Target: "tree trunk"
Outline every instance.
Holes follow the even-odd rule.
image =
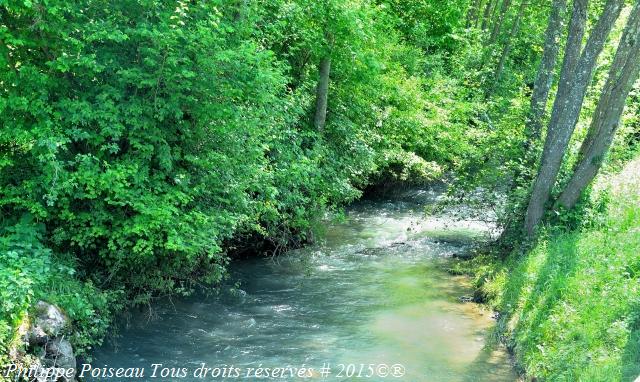
[[[494,81],[491,87],[491,92],[493,91],[501,79],[504,68],[506,61],[509,56],[511,49],[513,40],[519,32],[522,17],[525,9],[527,5],[526,1],[523,0],[519,8],[518,13],[515,20],[508,37],[505,42],[499,63],[494,74]]]
[[[473,21],[472,26],[476,29],[480,27],[482,19],[481,14],[482,14],[482,10],[486,5],[484,0],[479,0],[477,8],[475,12],[475,17]],[[487,3],[491,3],[491,0],[487,0]]]
[[[611,66],[608,77],[600,97],[589,128],[589,133],[581,148],[582,155],[569,182],[556,203],[557,206],[562,206],[569,209],[574,207],[580,196],[597,174],[604,158],[612,142],[620,121],[626,100],[640,72],[640,2],[636,2],[630,15]]]
[[[510,8],[511,4],[511,0],[503,0],[499,11],[498,18],[493,26],[491,34],[489,40],[489,45],[493,44],[497,39],[500,34],[503,22]]]
[[[542,120],[544,116],[550,92],[554,77],[554,71],[556,64],[559,51],[563,20],[566,9],[567,0],[554,0],[552,6],[547,28],[545,33],[545,37],[543,54],[534,84],[533,93],[531,97],[530,108],[527,119],[525,129],[526,138],[525,143],[525,152],[529,150],[533,142],[540,139],[542,127]]]
[[[554,77],[555,70],[560,44],[560,38],[562,33],[564,16],[566,12],[567,0],[554,0],[549,16],[545,36],[543,53],[534,84],[530,102],[530,107],[525,124],[525,139],[523,143],[524,163],[530,167],[534,167],[538,152],[532,150],[533,143],[539,140],[542,127],[542,122]],[[514,180],[510,187],[512,191],[520,186],[529,184],[533,175],[529,173],[524,173],[517,167],[514,173]],[[507,228],[503,232],[501,240],[511,234],[516,227],[512,225],[513,219],[508,219]]]
[[[481,0],[473,0],[470,4],[467,12],[466,21],[466,28],[470,28],[470,27],[475,25],[477,20],[478,10],[479,9]]]
[[[490,23],[491,14],[492,14],[494,7],[495,7],[498,0],[488,0],[484,10],[481,28],[483,31],[487,29]]]
[[[331,62],[330,58],[326,57],[321,60],[319,70],[319,79],[317,87],[316,102],[316,108],[314,122],[315,129],[321,130],[324,128],[326,121],[328,98],[329,82],[330,76]]]
[[[575,25],[573,16],[561,76],[561,80],[554,104],[551,120],[547,132],[541,163],[529,202],[525,219],[524,230],[529,236],[533,236],[535,229],[545,212],[545,207],[561,166],[567,147],[576,125],[588,85],[592,78],[593,72],[597,59],[612,28],[621,11],[624,4],[624,0],[607,0],[604,9],[592,31],[581,54],[576,59],[575,54],[581,50],[574,45],[581,44],[582,38],[578,39],[576,35],[580,30],[584,32],[584,20],[586,16],[586,0],[575,0],[574,11],[584,10],[584,17],[580,15],[579,25]],[[574,59],[576,63],[571,71]]]
[[[565,109],[572,84],[573,75],[576,73],[577,65],[582,48],[582,42],[585,32],[589,0],[574,0],[572,15],[569,26],[569,30],[565,47],[563,62],[560,74],[559,82],[553,106],[549,127],[553,126],[557,126],[561,111]]]

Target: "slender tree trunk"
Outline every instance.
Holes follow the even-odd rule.
[[[477,20],[477,17],[481,1],[482,0],[474,0],[470,2],[470,3],[466,18],[466,27],[469,28],[475,24]]]
[[[494,45],[500,32],[501,25],[506,15],[511,3],[511,0],[502,0],[502,2],[496,0],[494,7],[491,12],[491,15],[487,24],[487,27],[491,29],[491,33],[487,39],[481,60],[481,71],[487,65],[491,65],[495,51],[496,50]],[[493,88],[493,85],[486,86],[484,94],[485,98],[489,97]],[[494,23],[491,21],[497,19]]]
[[[562,206],[569,209],[574,207],[580,196],[597,174],[604,158],[612,142],[625,106],[625,102],[640,72],[640,2],[636,2],[629,18],[609,72],[608,78],[601,94],[589,129],[589,133],[582,146],[580,159],[569,182],[556,203],[557,206]]]
[[[512,46],[513,39],[516,37],[519,32],[521,22],[527,3],[523,0],[519,8],[517,15],[515,19],[508,37],[506,41],[502,51],[500,60],[494,74],[494,81],[491,87],[491,92],[493,91],[501,79],[505,64],[508,57],[509,57]]]
[[[544,115],[554,77],[554,71],[556,64],[559,51],[563,20],[566,10],[567,0],[554,0],[552,6],[547,28],[545,33],[545,37],[543,54],[534,84],[533,93],[531,97],[530,108],[527,119],[525,129],[526,138],[524,148],[527,153],[534,142],[540,139],[542,127],[542,122]]]
[[[579,157],[583,157],[587,151],[590,145],[594,141],[596,131],[590,128],[580,149]],[[632,11],[627,22],[627,29],[632,20],[632,16],[637,4],[636,2]],[[622,39],[620,43],[621,44],[626,40]],[[624,46],[620,45],[617,50]],[[615,53],[618,54],[618,51]],[[608,74],[611,75],[611,72]],[[625,32],[626,34],[626,29]],[[595,114],[594,117],[595,119]]]
[[[551,121],[548,128],[541,163],[529,202],[525,219],[524,230],[529,236],[533,236],[535,229],[545,212],[545,207],[561,166],[566,150],[580,113],[588,85],[592,78],[593,72],[597,59],[612,28],[619,15],[624,4],[624,0],[607,0],[604,9],[592,31],[572,73],[568,70],[572,61],[576,59],[574,55],[576,51],[574,44],[582,42],[574,37],[575,30],[570,30],[569,39],[565,52],[565,60],[561,77],[561,86],[567,89],[559,88],[554,104]],[[577,4],[585,0],[575,0]],[[582,21],[582,28],[584,32],[584,21]]]
[[[523,143],[524,163],[530,167],[534,167],[537,155],[531,148],[534,142],[539,140],[542,127],[542,120],[544,116],[554,76],[556,64],[560,46],[560,38],[562,33],[564,16],[566,12],[567,0],[553,0],[546,28],[543,53],[534,84],[530,102],[530,107],[525,126],[525,139]],[[532,176],[528,173],[524,173],[517,168],[514,173],[514,181],[511,186],[512,191],[518,187],[530,183]],[[520,228],[513,225],[514,220],[509,219],[500,241],[512,234],[514,230]]]
[[[475,12],[475,17],[473,21],[472,26],[476,29],[480,27],[482,19],[481,15],[483,10],[486,5],[484,0],[479,0],[477,8]],[[487,0],[487,4],[491,2],[491,0]]]
[[[482,19],[482,23],[481,28],[483,31],[488,29],[487,28],[489,27],[491,15],[496,4],[498,0],[488,0],[485,7]]]
[[[314,125],[318,130],[322,130],[326,123],[329,84],[330,76],[331,62],[330,58],[326,57],[321,60],[319,70],[319,79],[317,87],[316,102],[316,108],[314,121]]]
[[[573,77],[576,71],[582,48],[582,42],[585,32],[589,0],[574,0],[572,15],[569,26],[569,30],[565,47],[563,62],[560,74],[560,77],[552,111],[551,119],[549,123],[549,127],[557,125],[562,110],[566,109],[566,105],[572,84]]]
[[[491,34],[489,40],[489,45],[494,44],[500,34],[503,22],[507,15],[511,5],[511,0],[503,0],[499,11],[498,18],[493,26]]]

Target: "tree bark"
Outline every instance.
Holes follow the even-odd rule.
[[[478,10],[480,6],[481,0],[473,0],[469,5],[469,10],[468,8],[466,19],[466,23],[465,21],[466,28],[470,28],[470,27],[475,25],[477,21],[478,11]]]
[[[625,102],[640,72],[640,2],[636,2],[631,12],[610,69],[607,80],[601,94],[589,128],[589,133],[582,145],[580,159],[570,180],[557,202],[555,206],[562,206],[568,209],[573,208],[581,195],[597,174],[605,156],[610,147],[619,125],[621,116],[625,106]]]
[[[489,40],[489,45],[493,44],[497,39],[500,34],[503,22],[510,8],[511,4],[511,0],[503,0],[501,4],[500,10],[498,16],[498,18],[493,26],[491,34]]]
[[[565,47],[563,62],[560,74],[560,77],[552,111],[551,119],[548,127],[557,126],[561,111],[565,109],[572,84],[573,75],[576,73],[577,65],[582,48],[582,42],[585,32],[589,0],[574,0],[572,15],[569,26],[569,30]]]
[[[331,58],[326,57],[321,60],[319,70],[319,79],[317,87],[316,100],[316,108],[314,121],[314,125],[317,130],[321,130],[325,127],[326,121],[328,98],[329,82],[330,78]]]
[[[496,4],[498,0],[488,0],[484,10],[482,21],[481,29],[484,31],[485,30],[489,27],[491,15]]]
[[[511,49],[513,40],[519,32],[522,17],[526,8],[527,4],[525,0],[523,0],[519,8],[517,15],[515,19],[508,37],[503,48],[499,62],[494,74],[494,81],[491,87],[491,92],[493,91],[501,79],[504,68],[506,61],[510,54]]]
[[[544,47],[543,54],[534,84],[533,93],[531,97],[530,108],[527,119],[525,129],[526,140],[525,141],[525,152],[529,150],[533,142],[540,139],[542,127],[542,123],[554,77],[554,71],[556,64],[559,51],[563,20],[566,10],[567,0],[554,0],[552,6],[547,28],[545,34]]]
[[[524,229],[528,236],[532,236],[545,211],[545,205],[549,199],[552,188],[556,181],[567,147],[576,125],[588,85],[592,78],[593,72],[597,59],[603,48],[604,44],[624,5],[624,0],[607,0],[604,9],[592,31],[581,54],[576,59],[575,54],[579,52],[582,38],[578,39],[576,35],[583,34],[586,15],[586,0],[574,0],[574,12],[584,10],[585,16],[580,15],[579,25],[574,25],[574,13],[572,20],[561,76],[561,83],[554,104],[551,120],[547,132],[541,163],[529,202],[525,219]]]

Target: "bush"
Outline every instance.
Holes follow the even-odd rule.
[[[6,355],[14,339],[14,329],[21,324],[28,309],[37,297],[37,293],[47,281],[51,266],[51,251],[43,247],[40,241],[42,226],[34,225],[29,218],[23,218],[19,224],[6,230],[0,234],[0,352]]]
[[[380,168],[401,179],[434,177],[458,161],[466,146],[457,144],[468,109],[458,113],[454,124],[426,122],[438,110],[425,99],[421,52],[403,42],[405,34],[422,27],[393,13],[395,8],[365,1],[306,1],[238,2],[234,0],[147,2],[134,1],[56,0],[14,2],[0,6],[0,67],[0,109],[0,147],[0,223],[5,247],[1,280],[7,285],[22,284],[5,289],[1,332],[3,343],[11,340],[12,332],[34,299],[43,298],[60,305],[74,321],[74,344],[83,351],[103,335],[110,318],[125,300],[133,304],[148,303],[154,296],[190,292],[196,284],[216,285],[225,277],[228,243],[256,237],[280,248],[308,241],[314,220],[324,211],[355,200]],[[322,132],[312,126],[318,63],[328,53],[333,57],[328,122]],[[446,27],[424,48],[451,51],[456,43],[447,36],[455,26],[451,16]],[[430,10],[414,6],[412,12],[416,17]],[[31,216],[31,223],[20,223],[20,216]]]
[[[75,268],[64,263],[42,244],[44,229],[43,224],[36,224],[29,215],[25,215],[15,226],[5,228],[0,234],[0,337],[0,352],[4,358],[14,346],[20,347],[21,339],[16,337],[18,327],[29,323],[31,310],[37,300],[44,300],[60,307],[68,316],[71,321],[71,341],[78,355],[83,355],[103,338],[115,312],[123,305],[117,302],[122,293],[116,291],[104,292],[94,286],[90,281],[82,282],[75,277]]]

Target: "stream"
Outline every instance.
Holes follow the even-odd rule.
[[[327,220],[318,244],[291,251],[277,257],[236,261],[231,264],[230,284],[214,295],[199,294],[156,304],[151,319],[148,311],[132,312],[127,325],[123,324],[116,339],[107,342],[93,353],[93,367],[145,367],[144,377],[135,380],[162,381],[162,369],[185,369],[184,375],[166,374],[165,380],[201,381],[206,380],[262,380],[391,381],[444,382],[455,381],[512,382],[518,379],[503,348],[486,344],[494,323],[491,312],[462,298],[473,294],[468,278],[448,274],[444,269],[453,254],[464,251],[477,240],[490,234],[491,226],[481,222],[455,219],[445,213],[425,218],[424,209],[439,198],[439,192],[426,190],[409,190],[390,199],[364,200],[348,208],[343,219]],[[211,369],[206,377],[193,373],[204,365]],[[227,378],[211,376],[228,368]],[[94,378],[91,380],[120,380],[116,378]],[[239,377],[230,372],[230,368],[237,370]]]

